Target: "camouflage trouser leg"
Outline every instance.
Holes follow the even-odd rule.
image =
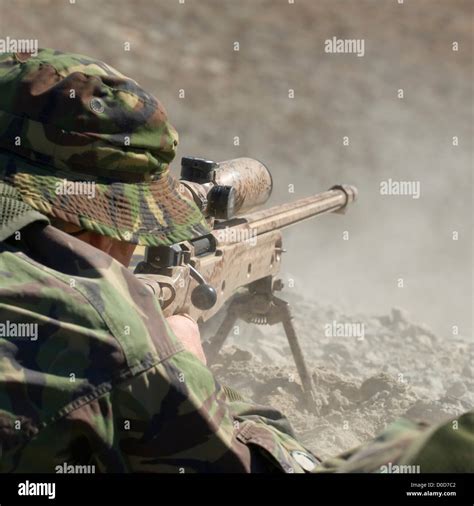
[[[389,426],[386,430],[373,440],[333,458],[326,460],[317,468],[317,472],[370,472],[389,473],[470,472],[474,472],[474,410],[456,418],[432,427],[428,427],[424,424],[402,419]]]

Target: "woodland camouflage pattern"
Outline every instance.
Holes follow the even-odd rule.
[[[336,457],[324,461],[322,465],[317,468],[316,472],[361,472],[392,473],[448,473],[465,472],[474,473],[474,411],[466,413],[459,417],[431,427],[424,423],[405,419],[398,420],[385,429],[381,434],[369,442]]]
[[[204,218],[194,203],[181,196],[176,183],[169,175],[169,165],[175,156],[178,139],[177,131],[168,122],[166,112],[157,99],[145,91],[135,82],[104,63],[81,55],[67,54],[49,49],[41,49],[37,56],[0,54],[0,177],[18,188],[24,201],[41,213],[59,218],[100,234],[129,242],[145,245],[170,244],[205,234],[208,230]],[[95,183],[95,198],[83,194],[59,194],[58,185],[66,182]]]
[[[217,383],[212,374],[194,355],[185,350],[170,330],[155,298],[133,274],[110,256],[38,220],[21,231],[21,239],[12,237],[0,243],[0,322],[38,324],[38,340],[11,337],[0,339],[0,439],[1,445],[0,472],[53,472],[57,464],[94,465],[97,472],[239,472],[264,471],[305,472],[291,454],[295,451],[303,452],[317,462],[294,438],[284,416],[273,410],[232,398],[239,397]]]

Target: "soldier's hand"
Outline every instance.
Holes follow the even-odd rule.
[[[184,314],[174,315],[167,317],[167,321],[175,335],[183,344],[186,350],[190,351],[192,353],[202,362],[206,365],[207,363],[205,354],[202,347],[199,328],[197,323],[188,315]]]

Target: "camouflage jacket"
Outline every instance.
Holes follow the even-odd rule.
[[[96,472],[243,472],[267,471],[303,472],[312,468],[315,460],[294,438],[288,424],[279,412],[238,400],[230,400],[228,390],[220,385],[207,368],[181,345],[168,326],[155,299],[131,273],[108,255],[56,229],[36,214],[28,224],[0,244],[0,472],[54,472],[66,465],[91,465]]]
[[[402,418],[392,423],[373,439],[339,455],[326,460],[317,468],[317,472],[370,473],[474,473],[474,409],[455,418],[430,426],[426,423]]]

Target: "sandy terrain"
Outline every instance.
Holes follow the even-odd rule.
[[[388,315],[346,314],[338,308],[321,305],[316,301],[294,295],[288,298],[295,309],[295,325],[313,377],[316,395],[316,404],[306,407],[299,380],[286,339],[280,327],[260,327],[239,323],[238,336],[231,334],[221,357],[212,368],[220,379],[260,403],[273,405],[288,414],[295,430],[306,444],[318,455],[328,456],[357,445],[373,436],[393,420],[402,416],[434,423],[461,413],[474,405],[473,355],[474,345],[471,339],[460,338],[455,341],[448,341],[432,332],[424,325],[419,325],[397,308]],[[342,324],[351,323],[364,332],[352,338],[328,334],[327,324],[332,328],[335,321]],[[206,334],[213,334],[217,321],[206,326]]]

